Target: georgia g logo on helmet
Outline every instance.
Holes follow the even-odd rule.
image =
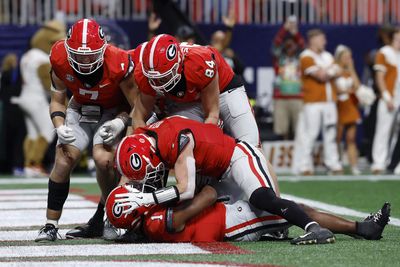
[[[115,218],[119,218],[122,214],[123,210],[123,208],[119,206],[117,206],[117,202],[116,204],[115,202],[112,208],[112,212]]]
[[[103,30],[101,26],[99,28],[99,37],[102,39],[104,39],[105,35]]]
[[[136,171],[141,169],[142,164],[142,160],[140,156],[136,153],[133,153],[130,157],[130,164],[133,169],[136,170]]]
[[[177,49],[175,44],[170,44],[172,45],[169,45],[166,51],[166,55],[168,60],[173,60],[175,57],[177,53]]]

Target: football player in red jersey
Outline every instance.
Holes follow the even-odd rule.
[[[120,228],[128,229],[129,233],[124,238],[141,236],[140,230],[143,230],[145,236],[149,241],[164,242],[206,242],[231,241],[258,241],[264,234],[286,229],[291,226],[279,216],[256,209],[246,201],[240,200],[230,204],[217,202],[217,192],[211,187],[207,185],[197,194],[193,200],[185,202],[175,207],[166,207],[162,205],[141,206],[131,213],[123,214],[124,209],[129,207],[119,207],[115,201],[117,195],[132,192],[138,193],[143,190],[142,185],[131,183],[114,189],[107,198],[106,205],[107,216],[113,225]],[[318,211],[310,207],[302,205],[307,214],[321,225],[336,233],[345,234],[352,236],[356,236],[371,240],[377,240],[382,237],[382,233],[389,220],[390,212],[390,204],[386,202],[379,211],[369,216],[363,221],[352,221],[324,212]]]
[[[118,195],[117,203],[119,207],[130,206],[126,213],[138,206],[149,204],[169,203],[193,198],[196,186],[196,173],[217,179],[221,179],[229,184],[237,184],[251,205],[259,209],[285,218],[288,222],[305,230],[307,234],[296,239],[297,243],[305,242],[326,243],[334,241],[334,236],[329,230],[322,228],[314,221],[294,202],[278,197],[275,192],[275,187],[271,181],[272,177],[267,167],[267,162],[260,151],[254,146],[243,141],[236,142],[233,138],[222,133],[221,129],[213,124],[206,124],[178,116],[173,116],[148,126],[137,129],[134,135],[125,137],[118,146],[116,154],[116,164],[119,171],[122,175],[130,179],[143,181],[160,188],[152,193],[130,193]],[[176,185],[165,187],[165,182],[161,181],[161,186],[158,184],[166,169],[175,169]]]
[[[259,134],[257,125],[242,82],[239,76],[235,75],[220,53],[214,47],[180,43],[172,36],[165,34],[154,36],[150,41],[138,46],[135,51],[135,62],[138,67],[135,70],[135,79],[141,93],[133,113],[134,123],[134,128],[144,126],[147,119],[154,106],[157,95],[165,96],[169,102],[168,115],[182,115],[195,120],[202,121],[206,123],[217,124],[220,118],[224,124],[224,131],[235,138],[245,141],[259,147]]]
[[[91,139],[93,143],[93,156],[96,166],[96,177],[103,195],[95,214],[85,226],[74,229],[67,233],[66,238],[103,236],[103,230],[104,200],[109,193],[118,183],[113,170],[114,145],[119,138],[126,126],[129,118],[128,114],[133,106],[138,92],[135,86],[133,74],[133,63],[128,53],[107,43],[103,32],[100,26],[96,21],[89,19],[81,19],[71,26],[65,40],[59,41],[53,45],[50,56],[52,87],[50,110],[50,115],[58,136],[56,151],[55,164],[51,172],[48,187],[47,221],[35,241],[53,241],[57,239],[58,221],[61,215],[62,209],[69,192],[70,174],[80,158],[82,152],[88,145]],[[66,107],[66,89],[72,93],[72,97]]]

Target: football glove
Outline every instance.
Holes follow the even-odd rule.
[[[124,130],[125,126],[125,125],[122,119],[118,118],[105,122],[100,128],[99,133],[100,136],[103,140],[104,144],[109,145],[113,144],[113,143],[119,134]]]
[[[75,141],[76,139],[76,138],[73,133],[73,130],[69,127],[65,125],[62,125],[58,127],[57,126],[56,130],[59,141],[62,144],[69,144]]]
[[[128,213],[130,213],[137,208],[141,206],[153,204],[155,204],[154,198],[152,193],[145,193],[141,192],[136,189],[129,186],[125,185],[125,188],[130,192],[128,193],[116,194],[115,197],[115,203],[117,203],[116,207],[118,208],[118,207],[122,208],[123,212],[122,211],[123,214]],[[128,209],[124,209],[124,207],[129,207]]]

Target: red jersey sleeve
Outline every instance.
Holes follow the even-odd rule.
[[[56,75],[57,77],[61,78],[64,72],[63,70],[65,65],[69,64],[69,63],[67,59],[66,51],[64,46],[64,42],[63,40],[59,40],[52,46],[49,58],[50,58],[50,62],[51,64],[52,70]]]
[[[188,83],[195,84],[201,90],[205,88],[213,79],[216,76],[217,72],[216,56],[212,50],[207,47],[200,47],[190,48],[186,54],[184,60],[184,74],[188,82]]]
[[[107,62],[108,69],[109,73],[109,77],[117,83],[121,82],[125,78],[132,74],[134,69],[133,60],[132,62],[131,55],[126,51],[111,45],[109,45],[106,52],[104,57],[104,61]]]

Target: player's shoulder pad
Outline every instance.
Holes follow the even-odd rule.
[[[107,64],[107,68],[108,68],[111,79],[120,80],[126,77],[133,72],[134,65],[130,55],[128,52],[112,45],[108,45],[104,54],[104,64]]]
[[[64,43],[64,40],[60,40],[55,43],[54,44],[51,49],[50,52],[49,59],[50,57],[50,62],[53,68],[57,67],[58,66],[64,66],[64,65],[67,61],[67,54]]]
[[[217,72],[216,60],[216,55],[212,50],[207,47],[200,46],[198,47],[194,47],[189,49],[187,54],[185,54],[184,61],[184,72],[186,78],[189,82],[202,85],[204,87],[209,84]]]

